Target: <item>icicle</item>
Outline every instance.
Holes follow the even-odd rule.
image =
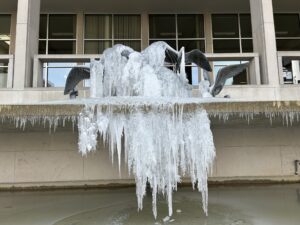
[[[90,83],[90,94],[91,98],[98,98],[103,97],[103,75],[104,71],[103,64],[100,59],[99,61],[96,60],[91,60],[91,64],[90,75],[91,76]]]
[[[180,171],[184,171],[186,175],[191,176],[193,184],[198,183],[197,187],[198,191],[202,193],[203,199],[203,209],[207,213],[207,177],[215,156],[215,151],[212,134],[210,128],[210,123],[206,111],[201,108],[193,112],[184,112],[183,105],[172,105],[173,113],[169,112],[170,108],[169,104],[165,105],[160,103],[149,112],[145,112],[139,107],[133,108],[130,114],[120,112],[118,113],[88,105],[79,116],[79,145],[81,153],[86,154],[95,149],[98,134],[108,134],[109,138],[104,140],[110,144],[111,156],[117,155],[120,169],[122,142],[122,137],[124,132],[124,144],[123,148],[127,159],[126,163],[130,173],[134,175],[137,187],[136,191],[138,200],[138,207],[141,211],[143,207],[143,198],[146,193],[146,187],[148,181],[153,191],[153,213],[156,218],[157,210],[156,195],[160,193],[166,193],[167,200],[169,207],[169,216],[173,214],[172,203],[172,192],[177,189],[177,183],[181,181],[181,176]]]

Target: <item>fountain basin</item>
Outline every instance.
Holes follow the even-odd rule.
[[[172,204],[172,191],[177,189],[177,183],[181,181],[178,169],[180,164],[180,171],[184,171],[182,175],[190,175],[193,185],[202,193],[203,209],[207,214],[207,176],[215,156],[213,140],[207,115],[211,117],[226,120],[231,116],[239,116],[248,120],[262,114],[271,119],[280,114],[288,124],[299,118],[300,102],[246,102],[228,99],[170,98],[124,97],[106,97],[104,98],[93,98],[81,100],[47,102],[31,105],[0,105],[0,116],[4,122],[7,119],[13,120],[18,127],[24,127],[28,122],[32,124],[49,122],[50,126],[56,128],[61,121],[72,120],[74,125],[78,121],[79,135],[79,150],[84,155],[89,152],[96,150],[98,135],[102,136],[104,141],[110,136],[110,156],[118,154],[119,172],[121,167],[122,137],[124,131],[125,139],[125,157],[128,161],[128,172],[134,174],[137,185],[138,209],[144,208],[142,201],[145,194],[147,180],[153,190],[153,213],[157,218],[156,197],[157,193],[167,193],[170,217],[173,213]],[[158,173],[162,167],[165,173]]]
[[[296,115],[300,113],[300,101],[247,101],[218,98],[210,99],[188,98],[161,98],[155,99],[140,97],[107,97],[102,99],[86,99],[66,100],[42,102],[33,104],[4,104],[0,105],[0,117],[3,118],[30,117],[42,117],[46,116],[51,117],[63,117],[67,116],[72,117],[77,117],[78,115],[86,105],[98,105],[104,108],[109,108],[114,111],[123,112],[131,110],[133,106],[148,111],[154,108],[157,109],[163,105],[168,107],[175,106],[183,106],[183,111],[192,111],[199,108],[202,108],[206,110],[209,116],[231,116],[252,115],[256,115],[258,114],[270,116],[292,114]]]

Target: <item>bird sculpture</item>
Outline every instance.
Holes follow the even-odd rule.
[[[185,53],[183,48],[178,52],[166,43],[162,42],[165,47],[165,63],[170,65],[174,65],[175,71],[176,72],[180,73],[181,67],[183,60],[185,64],[194,64],[203,69],[207,73],[204,73],[204,80],[208,82],[208,90],[209,94],[213,97],[217,96],[223,89],[227,79],[234,77],[243,72],[250,64],[248,63],[226,66],[218,71],[215,81],[216,82],[212,82],[207,72],[211,72],[212,70],[211,66],[207,58],[204,53],[197,49],[195,49],[189,52]],[[90,79],[90,68],[83,66],[79,66],[71,69],[68,75],[66,82],[64,91],[64,95],[70,94],[69,95],[71,99],[78,97],[78,91],[75,89],[79,82],[86,79]],[[135,51],[133,51],[126,49],[121,52],[121,56],[129,60],[129,56]]]

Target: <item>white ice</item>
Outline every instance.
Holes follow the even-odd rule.
[[[91,61],[91,81],[98,85],[91,84],[91,89],[92,97],[127,96],[163,97],[190,97],[192,88],[188,83],[183,70],[177,74],[170,70],[164,67],[165,51],[169,46],[163,42],[156,42],[140,53],[134,51],[130,48],[122,45],[117,45],[104,51],[103,56],[99,61]],[[131,53],[128,58],[122,56],[122,51],[127,51]],[[98,91],[94,89],[103,89],[103,91]],[[93,93],[100,93],[97,95]]]
[[[210,129],[210,122],[206,112],[202,107],[186,112],[184,108],[184,104],[180,104],[180,99],[191,97],[191,87],[188,83],[184,69],[184,48],[179,52],[181,59],[180,72],[174,72],[164,66],[166,48],[170,48],[165,42],[156,42],[140,53],[134,51],[130,48],[122,45],[117,45],[103,52],[103,57],[98,61],[91,61],[91,96],[95,98],[121,98],[125,96],[137,96],[151,99],[149,107],[142,107],[137,104],[130,105],[130,110],[114,110],[109,103],[104,107],[95,100],[93,104],[87,104],[84,110],[80,114],[78,123],[79,131],[79,150],[83,154],[96,150],[98,136],[102,137],[105,142],[109,144],[110,156],[117,155],[120,169],[122,152],[124,148],[125,160],[130,174],[134,176],[136,184],[136,192],[139,210],[143,209],[143,198],[146,194],[146,188],[148,182],[152,190],[153,208],[153,214],[157,218],[157,195],[162,194],[166,196],[169,207],[169,216],[173,215],[172,202],[172,193],[177,190],[177,184],[181,181],[183,176],[190,176],[193,184],[202,195],[203,209],[207,214],[207,177],[215,156],[215,150],[212,133]],[[168,102],[161,101],[162,98],[174,100]],[[123,51],[131,53],[124,57]]]

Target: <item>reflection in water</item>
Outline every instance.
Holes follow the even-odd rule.
[[[53,225],[70,225],[79,224],[90,225],[95,224],[102,225],[106,225],[110,224],[115,225],[148,225],[152,224],[159,225],[165,224],[196,225],[200,224],[210,225],[221,224],[240,225],[252,225],[246,215],[238,209],[235,209],[229,206],[218,204],[211,204],[209,207],[209,215],[207,218],[202,211],[199,203],[199,199],[195,200],[190,198],[185,198],[181,197],[177,198],[173,205],[175,212],[172,217],[168,217],[167,205],[166,205],[164,200],[159,201],[160,209],[160,213],[165,216],[158,217],[155,222],[151,213],[150,214],[151,205],[151,201],[148,200],[144,210],[138,213],[133,201],[129,206],[128,203],[121,206],[106,208],[102,208],[73,215],[57,222]]]
[[[72,190],[44,192],[17,192],[13,193],[5,192],[0,192],[0,225],[163,225],[167,224],[176,225],[290,225],[298,225],[300,220],[300,190],[299,185],[287,185],[283,186],[223,187],[211,187],[209,190],[209,215],[206,217],[201,208],[200,196],[189,188],[180,189],[175,193],[173,202],[174,214],[171,218],[167,217],[168,213],[168,207],[162,195],[159,199],[159,217],[155,221],[151,212],[152,203],[151,192],[147,194],[143,211],[137,212],[135,193],[135,188],[103,190]],[[295,192],[297,195],[298,201],[295,201]]]

